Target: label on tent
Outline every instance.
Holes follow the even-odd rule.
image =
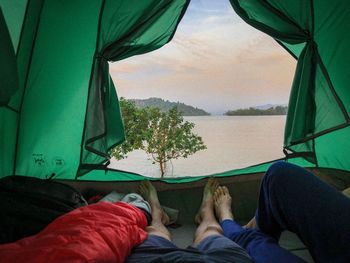
[[[45,166],[46,160],[45,161],[45,156],[42,154],[32,154],[34,163],[36,166],[41,167]]]

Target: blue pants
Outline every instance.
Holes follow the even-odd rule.
[[[184,263],[188,262],[193,263],[199,262],[214,263],[230,263],[234,262],[239,263],[251,263],[253,262],[245,250],[229,239],[220,235],[214,235],[207,237],[196,246],[190,246],[185,249],[179,248],[172,242],[160,236],[150,234],[142,244],[134,248],[130,256],[127,258],[126,263],[153,263],[158,262],[167,263],[165,262],[174,263]]]
[[[283,162],[277,162],[271,166],[265,175],[262,182],[256,215],[257,223],[260,229],[244,229],[233,220],[224,220],[221,224],[224,231],[224,235],[246,249],[255,262],[304,262],[304,261],[278,245],[278,240],[282,231],[287,230],[296,233],[309,250],[315,262],[350,262],[350,199],[315,176],[301,167]]]

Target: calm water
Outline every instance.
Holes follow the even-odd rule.
[[[178,176],[208,175],[214,173],[240,168],[267,161],[279,158],[283,156],[282,150],[285,116],[203,116],[199,117],[185,117],[185,120],[190,121],[195,123],[194,132],[201,136],[208,149],[196,153],[186,159],[173,160],[167,167],[167,177]],[[135,172],[145,175],[158,177],[160,173],[157,165],[153,163],[143,151],[135,151],[130,153],[128,158],[120,161],[112,160],[110,167],[113,168]]]

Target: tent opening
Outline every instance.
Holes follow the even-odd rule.
[[[184,120],[195,124],[194,132],[201,137],[207,148],[185,158],[171,159],[166,164],[165,177],[198,176],[215,174],[266,162],[284,157],[283,151],[283,136],[287,104],[296,64],[296,59],[283,49],[274,39],[246,24],[234,11],[229,1],[191,1],[183,18],[180,22],[171,42],[159,49],[143,55],[136,56],[110,64],[110,73],[116,87],[118,96],[132,100],[139,106],[160,107],[163,111],[175,106],[185,115]],[[151,155],[142,150],[134,150],[124,159],[112,158],[109,168],[134,172],[147,176],[160,177],[159,163],[155,162]],[[126,140],[134,140],[133,136],[140,135],[130,132],[130,139],[126,129]]]

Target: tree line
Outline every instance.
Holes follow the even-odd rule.
[[[278,106],[274,107],[271,107],[267,109],[259,109],[251,107],[249,108],[244,109],[232,110],[226,112],[225,115],[232,116],[253,116],[272,115],[286,115],[288,107],[286,106]]]
[[[181,112],[182,116],[205,116],[210,115],[210,114],[202,109],[188,105],[185,104],[180,102],[170,102],[170,101],[159,98],[151,97],[153,98],[143,99],[132,99],[131,101],[135,102],[136,106],[139,107],[144,108],[148,107],[159,108],[161,112],[166,112],[175,107],[176,107],[179,112]]]

